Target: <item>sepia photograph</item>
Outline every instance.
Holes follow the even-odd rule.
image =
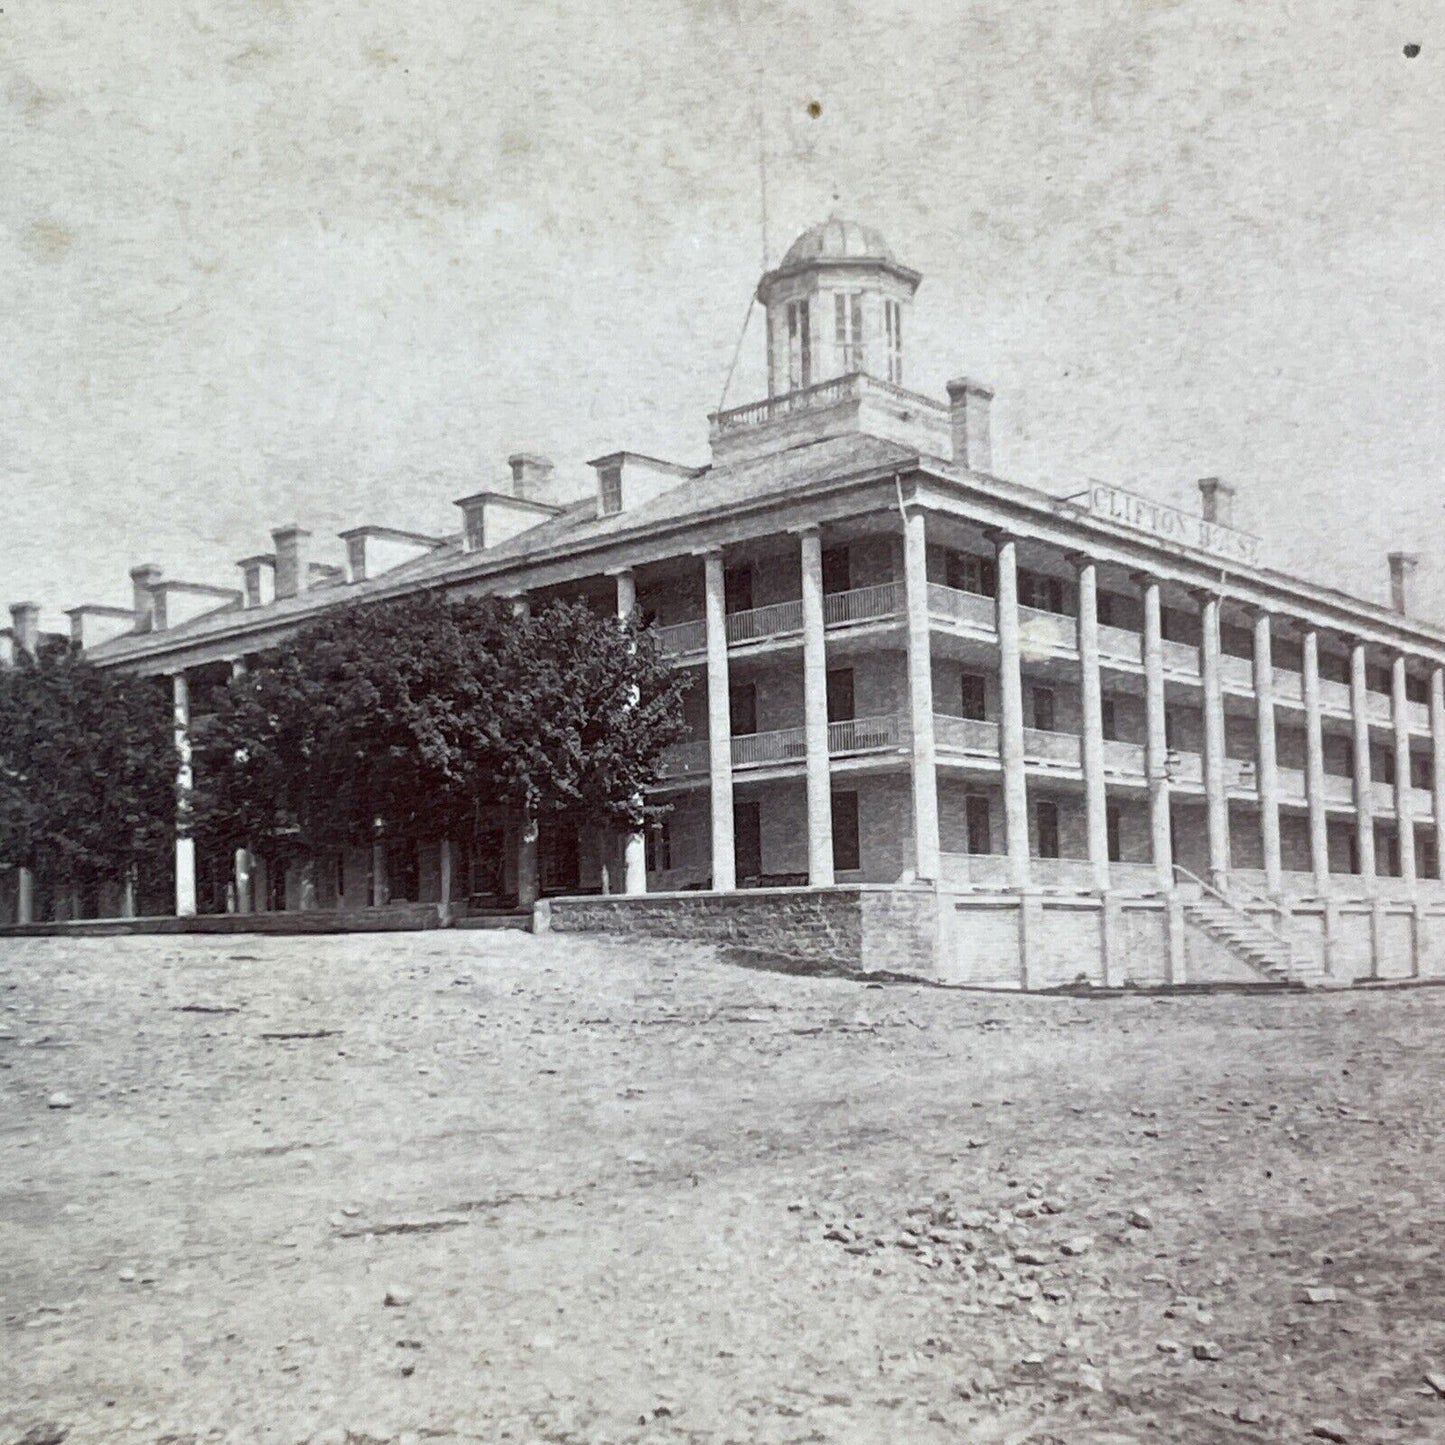
[[[1445,1445],[1445,16],[1422,0],[658,1],[457,5],[453,0],[21,0],[0,18],[0,890],[0,1445]]]

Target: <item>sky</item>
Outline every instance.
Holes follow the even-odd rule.
[[[902,261],[924,273],[908,340],[908,384],[939,396],[947,377],[968,373],[995,387],[995,471],[1060,494],[1093,476],[1194,508],[1196,478],[1219,474],[1237,486],[1236,521],[1263,536],[1266,562],[1385,602],[1389,549],[1420,551],[1416,611],[1444,622],[1445,337],[1445,19],[1428,0],[909,0],[592,0],[591,4],[324,0],[6,0],[0,10],[0,563],[9,600],[36,600],[48,628],[79,602],[130,603],[129,567],[152,561],[180,579],[239,585],[235,563],[293,520],[313,530],[319,560],[342,560],[338,530],[363,523],[456,531],[455,498],[504,480],[509,452],[541,451],[580,488],[588,458],[624,447],[691,464],[707,461],[707,412],[717,408],[759,271],[805,227],[834,211],[878,226]],[[727,400],[736,405],[765,392],[761,330],[754,313]],[[760,203],[759,137],[767,171],[767,235]]]

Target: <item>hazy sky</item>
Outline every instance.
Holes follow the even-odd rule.
[[[1445,568],[1435,558],[1444,502],[1445,23],[1430,0],[1007,0],[929,5],[741,0],[361,4],[359,0],[21,0],[0,9],[0,548],[8,600],[34,598],[52,627],[79,601],[129,602],[128,567],[151,560],[175,577],[235,584],[234,559],[269,546],[269,528],[296,519],[318,532],[322,558],[340,561],[336,530],[363,522],[454,529],[453,498],[502,478],[508,451],[535,448],[577,473],[590,455],[625,447],[698,463],[761,259],[755,104],[766,118],[771,254],[833,208],[882,228],[901,260],[924,272],[910,340],[910,384],[931,392],[965,371],[996,386],[996,469],[1057,492],[1089,474],[1186,502],[1199,475],[1221,473],[1239,485],[1239,519],[1264,535],[1268,559],[1384,600],[1387,549],[1418,545],[1426,611],[1445,618]],[[756,317],[729,400],[762,394],[762,349]]]

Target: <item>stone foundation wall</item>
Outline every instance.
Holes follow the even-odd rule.
[[[93,919],[0,927],[0,937],[219,934],[269,934],[280,935],[427,930],[443,926],[436,904],[418,904],[362,909],[319,909],[252,914],[203,914],[190,917],[152,916],[129,919]]]
[[[695,892],[668,894],[553,899],[539,907],[539,926],[560,932],[592,932],[706,942],[744,949],[794,964],[855,974],[896,973],[932,978],[937,976],[937,901],[931,890],[860,885],[821,889],[751,889],[728,893]]]

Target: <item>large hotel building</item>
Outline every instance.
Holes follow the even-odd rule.
[[[153,565],[133,569],[134,608],[76,607],[72,634],[96,665],[171,677],[180,734],[234,669],[328,606],[422,590],[511,596],[526,606],[565,596],[649,618],[678,667],[698,674],[685,699],[692,738],[670,752],[663,792],[672,812],[647,838],[607,839],[548,828],[534,847],[503,817],[472,840],[357,851],[282,875],[262,858],[198,858],[184,838],[164,898],[124,906],[189,914],[335,910],[360,927],[378,912],[451,899],[458,911],[532,903],[553,925],[716,937],[838,964],[994,987],[1358,980],[1445,972],[1445,632],[1407,614],[1410,555],[1392,554],[1392,609],[1269,569],[1255,539],[1230,526],[1230,487],[1202,480],[1197,515],[1101,484],[1066,499],[1007,481],[992,469],[989,388],[961,378],[942,401],[908,390],[905,356],[918,273],[899,263],[876,230],[834,218],[805,232],[757,287],[766,318],[769,396],[711,417],[711,462],[696,468],[621,450],[594,460],[595,493],[559,500],[546,459],[514,455],[507,485],[461,497],[458,532],[442,538],[365,525],[344,533],[345,569],[310,562],[304,529],[276,529],[271,550],[241,560],[238,589],[169,580]],[[10,870],[9,918],[37,911],[26,880]],[[13,646],[35,646],[36,609],[14,607]],[[99,899],[84,912],[121,912],[120,899]]]

